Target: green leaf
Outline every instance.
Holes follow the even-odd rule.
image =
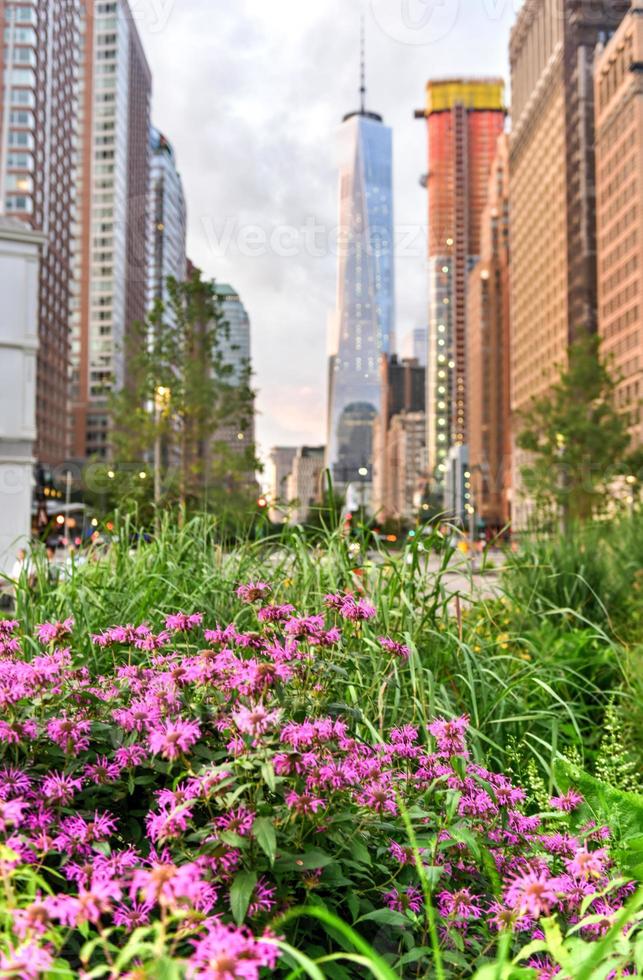
[[[264,762],[261,767],[261,775],[271,792],[274,792],[276,788],[276,781],[274,769],[271,762]]]
[[[74,980],[75,975],[67,961],[63,959],[56,959],[49,970],[44,974],[45,980]]]
[[[350,848],[351,856],[356,860],[362,863],[370,866],[372,862],[369,852],[365,845],[362,842],[354,840],[350,842]]]
[[[277,842],[275,828],[269,817],[259,817],[254,821],[253,828],[253,833],[259,845],[269,859],[271,866],[275,862]]]
[[[409,920],[404,914],[392,909],[381,908],[362,916],[357,920],[357,924],[363,921],[373,921],[377,923],[399,927],[405,927],[409,925]]]
[[[241,925],[245,918],[252,894],[257,882],[257,873],[253,871],[242,871],[236,875],[230,890],[230,901],[233,916],[237,925]]]

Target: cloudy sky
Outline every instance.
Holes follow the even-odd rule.
[[[360,13],[364,12],[366,25],[368,106],[382,114],[394,132],[394,182],[396,235],[398,243],[396,295],[398,340],[425,321],[426,198],[418,179],[426,168],[426,124],[413,119],[413,111],[423,105],[426,79],[452,74],[507,74],[508,33],[521,0],[130,0],[154,76],[153,120],[174,145],[187,194],[189,217],[188,252],[207,275],[235,286],[248,310],[252,325],[253,362],[258,399],[258,438],[262,452],[276,444],[323,443],[325,428],[326,341],[328,316],[334,305],[336,259],[331,245],[337,221],[337,128],[343,114],[358,105]]]

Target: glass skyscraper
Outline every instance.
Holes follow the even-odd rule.
[[[373,423],[381,408],[380,355],[392,352],[394,345],[394,273],[392,163],[392,133],[379,115],[365,110],[362,99],[361,109],[344,117],[341,129],[340,197],[337,306],[330,343],[327,460],[336,484],[343,487],[354,481],[371,482],[373,457]]]

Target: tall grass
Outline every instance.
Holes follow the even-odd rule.
[[[325,592],[365,589],[378,606],[377,632],[403,637],[413,652],[408,664],[396,668],[392,679],[383,680],[382,651],[367,630],[360,654],[346,663],[338,652],[329,653],[329,668],[334,670],[337,705],[356,713],[370,739],[396,724],[426,724],[435,714],[469,714],[473,726],[473,751],[504,765],[507,746],[519,744],[524,754],[533,757],[551,784],[553,759],[564,746],[574,746],[583,758],[596,744],[606,702],[618,691],[639,711],[640,697],[628,658],[634,655],[618,639],[629,630],[628,612],[632,606],[632,579],[643,536],[638,523],[626,532],[633,555],[624,563],[625,530],[606,540],[599,527],[579,540],[538,541],[510,560],[503,579],[504,599],[472,602],[470,593],[460,594],[448,573],[455,555],[436,531],[415,538],[400,556],[381,551],[362,552],[339,531],[318,534],[314,543],[298,528],[279,536],[240,540],[234,548],[224,547],[216,520],[210,516],[194,517],[182,530],[167,516],[154,539],[144,539],[128,517],[119,523],[109,550],[76,564],[55,588],[41,575],[34,589],[19,588],[15,610],[31,634],[39,621],[75,616],[77,645],[90,662],[106,655],[90,643],[90,634],[115,623],[158,621],[162,614],[176,610],[204,612],[209,623],[243,622],[248,613],[233,592],[241,581],[264,579],[274,584],[278,601],[291,601],[299,611],[316,611]],[[432,572],[427,567],[428,555],[440,556]]]

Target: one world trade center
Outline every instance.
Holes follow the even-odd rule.
[[[337,304],[330,341],[327,460],[335,485],[344,489],[353,481],[371,482],[373,467],[373,425],[381,406],[380,357],[394,350],[394,273],[392,163],[392,133],[378,114],[366,110],[363,59],[360,109],[344,116],[340,133],[340,183]]]

